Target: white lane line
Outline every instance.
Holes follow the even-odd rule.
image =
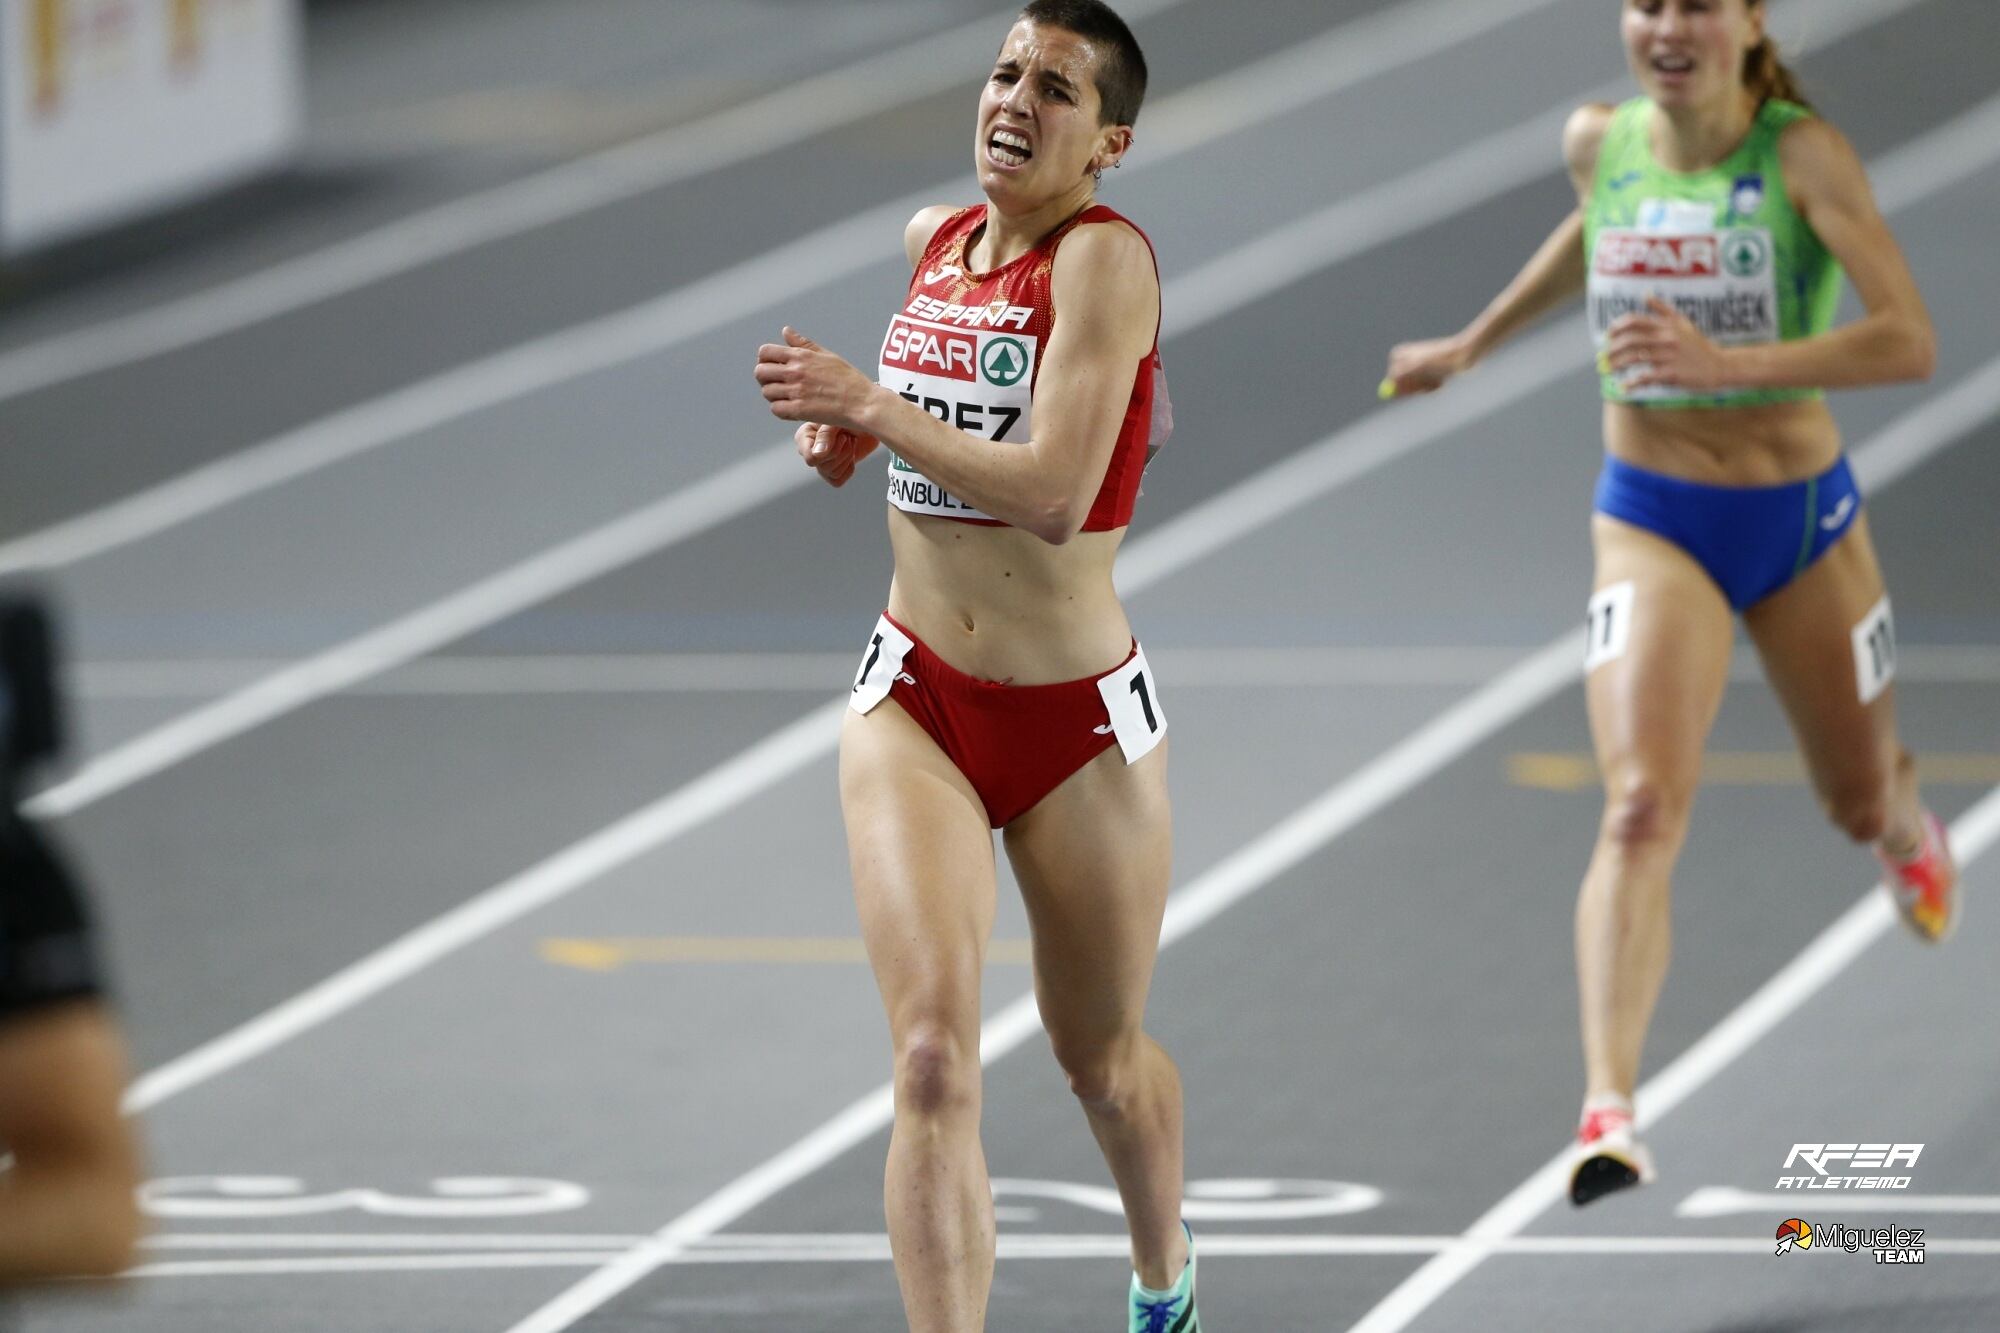
[[[639,305],[560,330],[341,410],[112,503],[0,544],[0,573],[70,564],[152,536],[237,501],[455,419],[679,345],[751,314],[899,256],[901,230],[917,208],[967,194],[969,180],[954,177],[869,210]],[[1135,170],[1152,169],[1218,139],[1424,58],[1558,0],[1493,0],[1467,15],[1456,0],[1403,0],[1398,6],[1356,20],[1165,99],[1146,114],[1145,149],[1130,160]],[[1293,257],[1279,257],[1290,277],[1302,271]],[[1182,298],[1170,283],[1166,308]],[[790,486],[810,479],[796,467]],[[1270,287],[1243,294],[1237,308]],[[1856,0],[1871,5],[1918,0]],[[1377,227],[1385,241],[1396,232]]]
[[[521,1265],[543,1268],[586,1267],[604,1260],[597,1250],[553,1250],[542,1248],[495,1254],[428,1253],[152,1262],[123,1275],[128,1278],[269,1276],[463,1270]],[[820,1235],[739,1235],[715,1238],[674,1257],[672,1266],[735,1264],[886,1264],[892,1260],[887,1234],[831,1233]],[[1444,1235],[1294,1234],[1246,1235],[1208,1231],[1200,1239],[1204,1258],[1337,1258],[1435,1255],[1462,1244],[1460,1237]],[[1541,1236],[1497,1242],[1495,1256],[1634,1258],[1741,1256],[1768,1259],[1773,1243],[1763,1238],[1655,1236]],[[1006,1262],[1119,1258],[1129,1254],[1129,1238],[1123,1234],[999,1235],[996,1256]],[[2000,1256],[2000,1239],[1926,1240],[1926,1251],[1974,1256]]]
[[[1878,886],[1871,886],[1867,893],[1758,990],[1637,1091],[1635,1105],[1639,1127],[1649,1128],[1786,1020],[1893,925],[1896,913]],[[1564,1195],[1566,1151],[1558,1153],[1470,1226],[1457,1245],[1426,1262],[1351,1327],[1350,1333],[1400,1333],[1500,1245],[1515,1237]],[[1971,865],[2000,835],[2000,788],[1996,788],[1951,826],[1951,839],[1962,868]],[[1793,1197],[1785,1206],[1796,1207],[1803,1201]]]
[[[852,653],[798,652],[539,654],[496,656],[429,656],[353,686],[354,694],[421,697],[630,694],[794,690],[821,693],[853,669]],[[286,666],[282,659],[164,659],[80,664],[73,673],[73,696],[87,700],[208,699]],[[1898,678],[1906,678],[1902,658],[1907,646],[1899,644]]]
[[[837,699],[816,709],[672,793],[473,898],[242,1025],[139,1078],[123,1100],[129,1114],[139,1114],[169,1098],[256,1057],[343,1012],[471,942],[568,893],[763,790],[828,752],[846,701]]]
[[[1863,1190],[1754,1192],[1732,1187],[1708,1186],[1693,1190],[1675,1209],[1676,1217],[1702,1219],[1752,1212],[1780,1215],[1806,1207],[1836,1210],[1839,1214],[1858,1213],[1902,1214],[1907,1213],[2000,1214],[2000,1195],[1954,1195],[1908,1194],[1897,1191]]]
[[[1160,941],[1162,950],[1264,886],[1581,677],[1581,653],[1573,631],[1564,633],[1194,880],[1170,899]],[[891,1124],[893,1088],[886,1083],[795,1144],[732,1182],[616,1261],[582,1280],[512,1327],[508,1333],[559,1333],[717,1231]],[[1479,1261],[1476,1245],[1515,1234],[1561,1190],[1561,1155],[1468,1231],[1468,1246],[1441,1253],[1403,1283],[1360,1325],[1370,1333],[1393,1333]],[[1939,432],[1918,443],[1900,419],[1854,452],[1858,468],[1872,469],[1878,491],[1963,435],[1975,422],[1960,414],[1931,412],[1926,419],[1941,426]],[[981,1064],[991,1062],[1041,1029],[1031,992],[1000,1011],[981,1028]],[[1984,421],[2000,408],[2000,357],[1946,393],[1985,403]],[[1706,1038],[1648,1086],[1653,1100],[1673,1097],[1679,1068],[1714,1059]],[[1151,536],[1194,552],[1203,548],[1193,533],[1176,539],[1171,523]],[[1970,814],[1954,828],[1955,842],[1982,828]],[[2000,827],[2000,791],[1980,808],[1992,807],[1991,823]],[[1296,506],[1311,497],[1271,497],[1266,504]],[[1878,440],[1894,448],[1885,461],[1875,453]],[[1889,909],[1878,893],[1872,900],[1885,918]],[[1968,862],[1982,844],[1966,841]]]
[[[516,1253],[413,1255],[170,1261],[142,1264],[119,1275],[124,1280],[232,1276],[259,1277],[404,1272],[583,1267],[603,1261],[595,1251],[574,1253],[537,1251]]]
[[[1458,1235],[1280,1234],[1259,1235],[1227,1234],[1211,1230],[1202,1233],[1199,1244],[1203,1257],[1282,1258],[1398,1256],[1442,1253],[1464,1243]],[[671,1261],[676,1265],[731,1263],[839,1262],[888,1263],[892,1258],[886,1234],[763,1236],[745,1233],[703,1242]],[[1673,1257],[1687,1255],[1742,1255],[1768,1259],[1774,1246],[1764,1238],[1657,1236],[1539,1236],[1514,1238],[1496,1245],[1497,1256]],[[1128,1257],[1131,1241],[1125,1233],[1090,1235],[1012,1235],[1002,1232],[997,1241],[1000,1260],[1099,1259]],[[2000,1255],[2000,1239],[1927,1240],[1924,1249],[1975,1255]]]
[[[1620,100],[1631,92],[1628,78],[1620,77],[1569,99],[1507,129],[1486,136],[1395,179],[1338,200],[1282,226],[1188,276],[1176,288],[1167,310],[1167,327],[1203,322],[1223,310],[1239,308],[1246,294],[1257,297],[1284,290],[1302,273],[1334,265],[1553,172],[1551,149],[1571,111],[1581,102]],[[1811,29],[1785,47],[1789,58],[1798,58],[1880,23],[1927,0],[1855,0],[1851,4],[1818,8]],[[2000,98],[1986,104],[1985,113],[1962,118],[1931,169],[1941,177],[1951,174],[1954,158],[2000,133]],[[1898,184],[1929,189],[1923,180],[1912,179]],[[1779,11],[1779,20],[1788,20],[1797,7]]]
[[[270,488],[464,415],[667,348],[800,290],[790,275],[806,271],[819,286],[894,257],[893,237],[913,210],[961,188],[956,180],[918,191],[641,306],[545,336],[321,419],[100,508],[0,544],[0,573],[74,563],[148,537]],[[1168,285],[1168,336],[1236,309],[1322,265],[1341,261],[1548,173],[1549,145],[1574,98],[1523,123],[1462,148],[1441,165],[1422,167],[1223,256]],[[1251,115],[1276,116],[1366,78],[1418,59],[1494,24],[1556,0],[1511,0],[1439,23],[1441,0],[1371,15],[1247,68],[1188,89],[1149,113],[1148,151],[1132,160],[1135,168],[1156,165],[1252,123]],[[1925,0],[1854,0],[1827,14],[1812,43],[1829,43]],[[1965,140],[1987,130],[1983,122],[1966,129]],[[1585,96],[1611,96],[1613,84]]]
[[[64,566],[114,551],[275,487],[435,427],[689,341],[799,290],[797,275],[805,272],[829,282],[894,256],[893,241],[916,208],[937,198],[927,192],[896,200],[632,308],[560,330],[358,403],[93,510],[0,544],[0,574]]]
[[[850,652],[756,652],[426,657],[352,686],[351,695],[414,698],[639,695],[697,692],[807,692],[819,694],[854,667]],[[1519,647],[1470,645],[1178,648],[1148,644],[1149,657],[1178,690],[1210,688],[1399,688],[1478,685],[1519,660]],[[281,659],[165,659],[81,664],[74,672],[71,697],[101,701],[197,700],[238,688],[287,664]],[[1897,684],[2000,684],[2000,646],[1897,643]],[[1732,658],[1730,679],[1741,683],[1763,680],[1761,665],[1752,649],[1738,647]]]
[[[633,1235],[532,1233],[516,1234],[354,1232],[350,1233],[260,1233],[208,1232],[200,1233],[164,1233],[141,1237],[141,1249],[162,1251],[215,1250],[347,1250],[354,1251],[393,1250],[425,1251],[429,1250],[522,1251],[536,1250],[593,1251],[623,1248],[644,1239]]]
[[[416,213],[320,249],[162,304],[0,354],[0,401],[215,338],[505,238],[522,234],[793,145],[885,111],[972,82],[1018,10],[1011,6],[925,38],[804,79],[720,112]],[[1136,0],[1120,7],[1128,19],[1146,19],[1186,0]]]
[[[101,755],[80,772],[37,796],[26,808],[43,817],[60,817],[329,694],[333,694],[680,540],[723,523],[785,491],[811,481],[785,443],[749,458],[657,503],[510,568],[475,585],[174,719]],[[1239,518],[1286,507],[1275,489],[1316,468],[1367,470],[1433,437],[1407,438],[1430,420],[1471,421],[1473,407],[1519,397],[1495,386],[1503,370],[1522,378],[1516,388],[1539,386],[1564,371],[1563,343],[1581,344],[1581,335],[1557,329],[1526,341],[1451,394],[1404,408],[1404,422],[1367,442],[1338,438],[1267,475],[1263,494],[1244,494]],[[1412,36],[1394,28],[1371,44],[1355,41],[1374,69],[1419,56]],[[478,392],[488,395],[553,372],[546,366],[488,378]],[[1187,275],[1190,288],[1198,291],[1216,265],[1234,266],[1231,254]],[[1863,0],[1851,14],[1906,6],[1919,0]],[[1269,288],[1267,277],[1239,289],[1246,303]],[[1227,313],[1221,298],[1204,297],[1205,318]],[[1292,257],[1266,254],[1294,278],[1300,270]],[[440,410],[433,403],[396,409],[426,415]],[[1405,225],[1422,225],[1425,214],[1403,213]],[[8,569],[9,547],[0,547],[0,573]],[[1233,540],[1219,524],[1208,540]],[[887,218],[873,218],[869,227],[887,229]],[[1940,174],[1934,189],[1959,178]],[[1132,574],[1128,557],[1122,582],[1129,586]],[[1189,92],[1201,96],[1220,79]],[[1461,24],[1451,30],[1461,40],[1468,32]],[[1549,0],[1511,0],[1516,4],[1540,4]],[[1169,302],[1180,289],[1169,283]]]
[[[1759,991],[1639,1090],[1636,1109],[1641,1127],[1655,1121],[1720,1070],[1876,939],[1895,917],[1885,897],[1871,891]],[[1353,1326],[1351,1333],[1398,1333],[1480,1263],[1493,1242],[1517,1235],[1564,1193],[1566,1154],[1558,1153],[1464,1232],[1465,1245],[1435,1257],[1400,1284]],[[1854,454],[1853,465],[1864,486],[1876,492],[1894,483],[1942,447],[1987,422],[2000,410],[2000,358],[1996,358],[1891,424]],[[1892,212],[1959,182],[1972,172],[1961,158],[1957,170],[1945,170],[1947,154],[1965,151],[1958,132],[1972,119],[1991,113],[1993,102],[1891,155],[1875,175],[1884,212]],[[1968,864],[2000,831],[2000,790],[1996,790],[1953,826],[1953,839],[1963,864]],[[1993,158],[1997,145],[1987,140],[1981,158]]]
[[[1201,875],[1170,899],[1161,935],[1163,950],[1288,870],[1574,680],[1581,669],[1576,633],[1569,631],[1490,685],[1465,699],[1306,806]],[[790,1147],[729,1184],[612,1263],[592,1273],[512,1327],[509,1333],[559,1333],[783,1190],[819,1170],[887,1127],[893,1118],[893,1086],[884,1084]],[[1029,992],[983,1023],[980,1044],[981,1064],[989,1064],[1042,1030],[1034,996]]]
[[[39,817],[61,817],[329,694],[338,692],[704,530],[720,525],[814,479],[786,442],[764,450],[647,507],[549,550],[430,605],[201,706],[100,755],[75,775],[46,789],[24,807]],[[1435,438],[1436,422],[1471,422],[1475,408],[1512,392],[1495,383],[1502,368],[1510,367],[1537,385],[1570,366],[1546,336],[1502,359],[1460,393],[1418,403],[1378,430],[1358,426],[1312,451],[1306,465],[1365,471]],[[1378,40],[1368,53],[1415,55],[1414,37],[1397,30],[1398,47]],[[1295,458],[1278,467],[1286,485],[1312,484]],[[511,381],[495,376],[485,391],[498,392]],[[1226,312],[1221,302],[1210,302],[1209,319]],[[1513,5],[1540,5],[1552,0],[1508,0]],[[1583,335],[1573,332],[1565,341],[1581,347]],[[1296,264],[1273,257],[1296,277]],[[1255,300],[1259,289],[1247,289],[1241,300]]]
[[[501,885],[496,886],[257,1017],[147,1074],[127,1093],[127,1109],[136,1113],[265,1053],[523,915],[574,891],[619,864],[664,844],[711,815],[774,785],[834,751],[843,702],[837,700],[810,712],[747,751]],[[1342,486],[1463,424],[1470,400],[1485,401],[1497,384],[1513,382],[1519,396],[1548,377],[1528,373],[1537,354],[1530,347],[1495,359],[1492,374],[1460,394],[1426,399],[1405,411],[1373,417],[1375,428],[1343,431],[1282,463],[1290,487],[1279,491],[1254,476],[1133,542],[1121,556],[1121,591],[1129,597],[1226,544],[1216,531],[1239,535]],[[67,813],[109,787],[80,788],[96,766],[23,807],[39,816]],[[357,679],[385,667],[379,642],[367,653],[325,662],[321,673],[347,672]],[[1542,346],[1573,370],[1585,364],[1569,338]],[[324,682],[296,670],[297,693]],[[875,1112],[866,1098],[853,1110],[864,1119]],[[1523,368],[1518,377],[1502,373],[1510,357]],[[1029,1032],[1037,1022],[1031,1004],[1024,1010]]]
[[[711,814],[774,785],[831,752],[837,738],[840,703],[817,708],[733,759],[511,880],[492,888],[292,998],[147,1074],[129,1090],[126,1105],[135,1113],[259,1056],[531,911],[573,892],[595,876],[669,841]],[[1579,338],[1552,328],[1494,359],[1484,376],[1474,377],[1450,394],[1429,397],[1336,434],[1279,464],[1288,484],[1276,488],[1259,473],[1132,542],[1121,555],[1120,588],[1129,597],[1224,545],[1219,533],[1242,535],[1539,386],[1563,367],[1581,365]],[[1999,359],[1940,397],[1953,401],[1970,398],[2000,410]],[[1876,466],[1872,447],[1857,451],[1856,464],[1881,487],[1922,459],[1922,449],[1898,444],[1893,470]],[[1968,422],[1965,412],[1925,406],[1922,410],[1937,429]],[[28,803],[31,813],[47,813],[57,787]],[[357,680],[389,664],[349,668]],[[873,1105],[865,1098],[850,1112],[866,1117]],[[1881,438],[1900,441],[1897,422]]]
[[[1859,482],[1864,488],[1877,489],[1922,462],[1934,447],[1935,439],[1954,438],[1980,428],[1992,415],[1991,405],[2000,395],[2000,361],[1989,361],[1953,385],[1950,391],[1934,395],[1890,425],[1875,438],[1865,454],[1857,452],[1852,462]],[[2000,158],[2000,134],[1986,149],[1989,158]]]
[[[182,715],[102,755],[73,776],[39,793],[22,807],[37,817],[60,817],[296,709],[472,633],[601,574],[617,569],[711,522],[715,508],[741,503],[744,493],[767,494],[805,471],[795,458],[769,450],[752,455],[724,471],[616,521],[479,582],[425,608],[280,670],[230,695]]]

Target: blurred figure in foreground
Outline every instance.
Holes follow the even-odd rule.
[[[29,770],[54,756],[60,740],[47,613],[32,599],[0,592],[0,1147],[12,1156],[0,1179],[0,1289],[50,1277],[114,1275],[130,1263],[140,1228],[134,1191],[138,1182],[138,1148],[119,1107],[126,1073],[123,1044],[103,993],[87,916],[77,886],[44,833],[19,813],[19,798]]]

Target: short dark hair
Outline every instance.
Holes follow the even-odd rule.
[[[1100,60],[1095,79],[1101,102],[1100,123],[1107,125],[1134,125],[1144,99],[1148,77],[1146,63],[1139,44],[1126,23],[1102,0],[1030,0],[1019,17],[1032,23],[1060,28],[1101,45],[1107,52]]]

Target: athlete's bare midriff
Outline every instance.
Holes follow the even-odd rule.
[[[1654,408],[1611,402],[1605,404],[1604,431],[1608,452],[1620,461],[1655,472],[1709,485],[1746,487],[1783,484],[1816,476],[1833,466],[1842,450],[1838,428],[1824,401],[1810,400],[1729,408]]]
[[[896,568],[888,603],[889,614],[953,668],[981,679],[1025,685],[1063,682],[1099,675],[1118,666],[1129,655],[1133,634],[1112,582],[1113,561],[1125,529],[1082,533],[1058,547],[1017,528],[986,526],[890,510],[887,517]]]

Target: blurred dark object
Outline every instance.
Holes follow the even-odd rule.
[[[63,742],[52,612],[45,600],[30,591],[0,590],[0,793],[6,800],[0,811],[0,1018],[41,1004],[94,995],[100,990],[88,917],[79,888],[61,853],[44,830],[20,813],[17,803],[33,771],[59,755]]]
[[[21,813],[15,800],[33,770],[56,756],[62,742],[51,611],[35,594],[0,591],[0,762],[7,800],[0,807],[0,1142],[13,1158],[0,1199],[0,1289],[53,1279],[116,1274],[132,1262],[141,1224],[134,1194],[141,1174],[137,1138],[120,1111],[127,1067],[122,1038],[104,995],[89,916],[79,885],[47,830]]]
[[[62,746],[63,730],[54,673],[54,633],[49,613],[43,601],[25,593],[0,592],[0,764],[5,766],[0,788],[12,801],[30,768],[55,758]]]

